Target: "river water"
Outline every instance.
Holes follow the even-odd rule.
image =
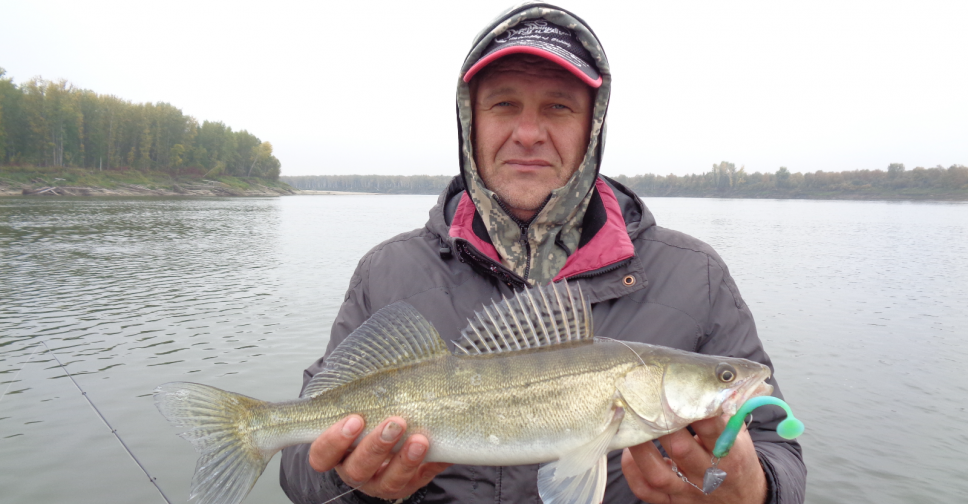
[[[0,206],[0,503],[56,502],[95,503],[165,502],[40,341],[45,341],[171,500],[185,502],[196,458],[190,444],[178,438],[152,404],[153,387],[169,381],[195,381],[275,402],[297,395],[302,369],[324,352],[330,327],[357,261],[374,244],[424,223],[434,196],[301,196],[280,198],[130,199],[3,198]],[[856,503],[965,502],[968,490],[968,276],[968,203],[926,203],[655,198],[646,200],[661,225],[684,231],[712,244],[725,259],[753,313],[787,399],[808,429],[801,438],[809,471],[808,503]],[[245,502],[288,503],[277,484],[278,456]]]

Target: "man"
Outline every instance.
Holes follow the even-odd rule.
[[[599,175],[611,78],[606,57],[592,30],[572,13],[543,4],[526,4],[508,11],[479,35],[462,68],[458,91],[461,173],[439,199],[426,226],[379,244],[360,261],[332,330],[327,354],[377,310],[399,300],[409,302],[444,335],[457,335],[476,309],[526,286],[567,279],[580,285],[592,304],[596,334],[719,355],[740,356],[771,365],[757,337],[752,317],[718,255],[705,243],[657,226],[651,214],[631,191]],[[405,438],[405,418],[387,418],[347,454],[364,427],[361,416],[351,414],[322,434],[314,443],[284,450],[280,484],[295,503],[321,503],[344,493],[341,502],[537,502],[537,466],[483,467],[421,462],[430,443],[419,433]],[[701,485],[703,473],[710,465],[710,449],[726,423],[720,417],[692,424],[694,436],[686,429],[659,439],[669,461],[652,442],[610,454],[606,502],[687,503],[691,502],[802,503],[806,473],[797,443],[780,439],[774,429],[783,414],[759,409],[731,452],[718,466],[729,474],[722,486],[707,497],[680,477]],[[306,381],[323,367],[322,358],[305,371]]]

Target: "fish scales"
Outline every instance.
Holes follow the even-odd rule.
[[[452,354],[428,321],[407,304],[398,302],[379,311],[327,356],[326,367],[307,384],[303,398],[272,404],[199,384],[168,383],[155,390],[156,406],[173,424],[186,430],[181,435],[191,441],[200,456],[192,484],[192,498],[203,504],[238,504],[249,491],[274,453],[287,446],[311,442],[329,427],[350,413],[362,415],[368,427],[361,437],[389,416],[400,416],[407,420],[407,434],[422,433],[431,441],[426,460],[477,465],[509,465],[539,463],[538,486],[542,501],[598,504],[604,491],[606,451],[638,444],[734,408],[753,395],[770,394],[769,367],[741,359],[701,355],[650,345],[597,338],[592,334],[591,310],[580,289],[553,284],[532,289],[486,308],[486,312],[470,320]]]
[[[330,409],[325,404],[337,404],[339,413],[324,419],[318,425],[329,424],[348,413],[362,414],[368,425],[375,425],[388,416],[397,415],[408,419],[408,433],[423,433],[432,441],[427,460],[484,464],[508,463],[509,458],[519,464],[540,462],[559,449],[563,437],[573,436],[577,442],[594,435],[608,422],[615,392],[615,381],[637,363],[636,355],[623,346],[583,344],[553,352],[522,352],[518,354],[497,354],[479,358],[453,357],[369,377],[334,391],[332,400],[324,394],[314,398],[303,416]],[[600,420],[591,424],[588,418]]]
[[[614,344],[579,344],[554,352],[535,351],[471,358],[455,356],[438,361],[421,363],[373,375],[310,399],[266,405],[260,417],[251,422],[269,444],[294,440],[283,432],[304,432],[305,437],[294,441],[311,442],[323,430],[351,412],[361,415],[370,427],[390,416],[402,416],[408,420],[407,433],[423,433],[432,442],[426,460],[484,464],[523,464],[540,462],[561,449],[563,436],[576,446],[600,431],[610,418],[616,381],[637,363],[636,355],[623,346]],[[597,423],[589,422],[589,418],[601,420]]]

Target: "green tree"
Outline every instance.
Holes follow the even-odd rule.
[[[776,186],[784,188],[789,187],[789,183],[791,175],[790,171],[785,167],[780,167],[775,174],[776,178]]]
[[[888,173],[891,178],[896,178],[903,175],[905,171],[904,165],[900,163],[891,163],[888,167]]]

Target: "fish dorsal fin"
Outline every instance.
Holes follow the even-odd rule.
[[[458,354],[475,355],[525,350],[584,340],[591,342],[593,337],[591,309],[579,286],[572,288],[563,280],[560,284],[551,283],[547,285],[527,289],[501,301],[485,307],[468,320],[469,324],[461,333],[461,338],[454,341]]]
[[[380,309],[336,347],[326,359],[324,368],[311,379],[300,397],[314,397],[322,392],[377,372],[450,354],[433,325],[408,303],[400,301]]]

